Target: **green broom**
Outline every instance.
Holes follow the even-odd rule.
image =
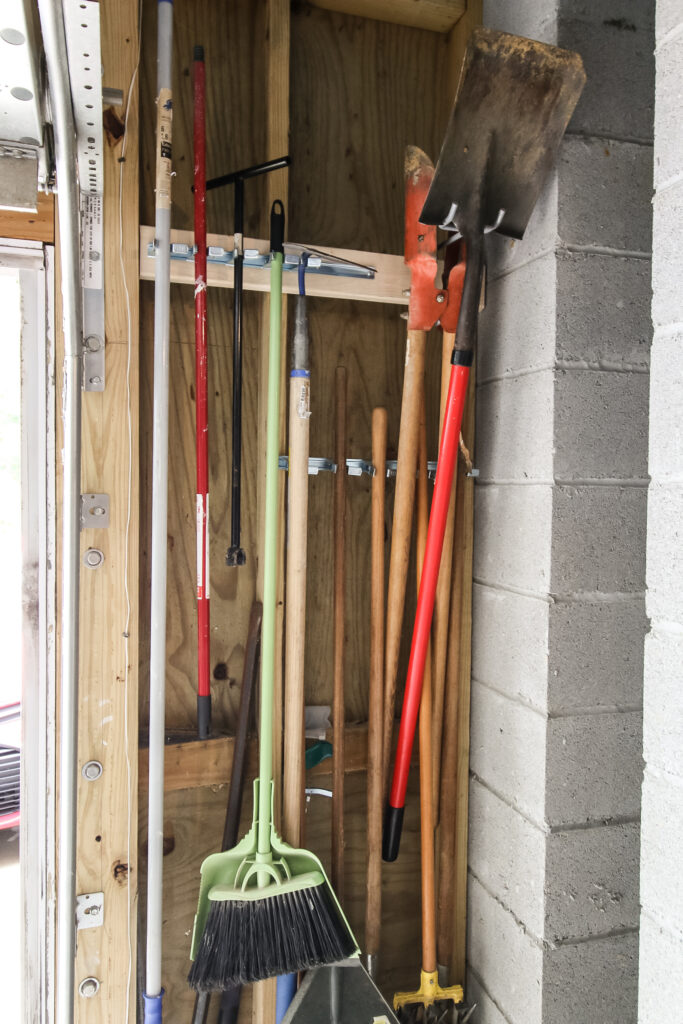
[[[274,675],[277,543],[280,361],[284,211],[281,201],[274,202],[271,212],[271,267],[269,365],[268,375],[262,667],[259,776],[254,785],[254,819],[250,831],[233,850],[209,856],[202,864],[199,900],[194,924],[191,957],[194,962],[188,977],[189,985],[199,991],[221,990],[342,960],[360,951],[318,858],[308,851],[294,849],[282,841],[273,827],[272,800],[273,679]]]

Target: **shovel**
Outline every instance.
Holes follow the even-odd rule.
[[[394,861],[398,854],[410,761],[419,707],[441,555],[466,390],[476,342],[478,310],[484,261],[484,235],[493,230],[521,239],[585,82],[582,60],[577,54],[524,38],[478,28],[470,36],[451,118],[431,186],[420,217],[421,223],[438,225],[464,239],[466,251],[466,270],[452,362],[452,367],[419,595],[392,784],[385,820],[383,858]]]

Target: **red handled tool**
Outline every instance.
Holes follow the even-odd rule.
[[[469,372],[476,343],[478,313],[484,261],[484,234],[494,230],[521,239],[586,79],[579,55],[524,38],[484,29],[474,29],[468,46],[453,110],[434,177],[419,219],[424,224],[440,225],[465,241],[467,264],[453,352],[451,374],[421,580],[391,789],[385,819],[382,857],[392,862],[398,855],[410,761],[418,713],[444,535]]]
[[[196,428],[196,490],[197,572],[196,581],[198,648],[198,685],[197,708],[198,735],[200,739],[208,738],[211,728],[210,651],[209,515],[208,411],[207,346],[207,257],[206,198],[205,67],[203,46],[195,46],[193,65],[194,105],[193,138],[194,148],[194,226],[195,250],[195,354]]]

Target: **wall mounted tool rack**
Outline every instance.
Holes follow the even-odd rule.
[[[294,271],[298,268],[301,253],[310,252],[306,280],[307,296],[374,302],[407,306],[410,286],[410,272],[401,255],[333,248],[326,249],[291,243],[285,246],[285,271]],[[234,240],[232,235],[208,235],[207,270],[208,286],[232,288]],[[269,244],[266,240],[245,238],[244,289],[267,293],[269,289]],[[171,231],[171,283],[194,285],[194,240],[192,231]],[[153,226],[140,226],[140,279],[154,280],[155,243]],[[298,294],[297,274],[285,272],[282,290],[287,294]]]

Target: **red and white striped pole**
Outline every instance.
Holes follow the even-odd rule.
[[[207,281],[206,191],[205,68],[203,46],[195,46],[193,65],[194,105],[193,137],[194,143],[194,221],[195,257],[195,333],[196,451],[196,489],[197,573],[196,578],[198,645],[198,683],[197,712],[198,734],[200,739],[208,737],[211,727],[210,654],[209,511],[208,412],[207,351]]]

